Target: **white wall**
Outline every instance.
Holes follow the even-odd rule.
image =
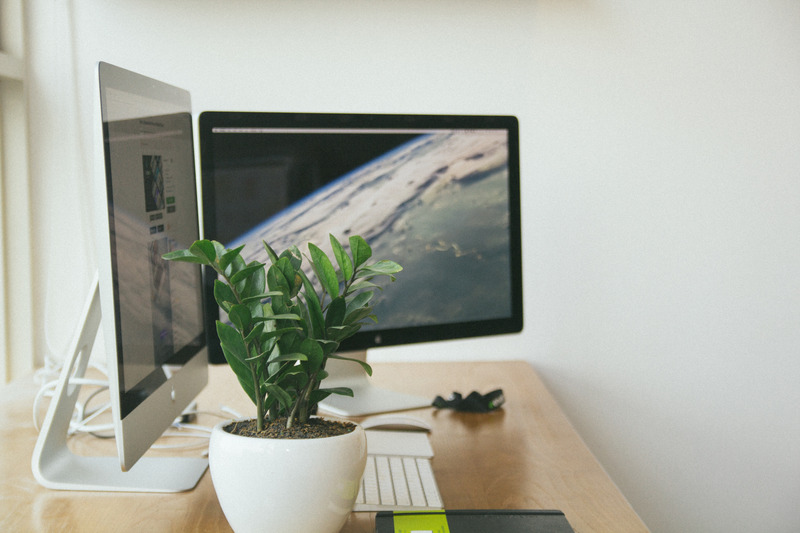
[[[523,334],[494,341],[455,343],[390,351],[390,357],[451,359],[526,358],[536,367],[588,444],[653,531],[797,531],[800,524],[800,250],[800,4],[792,0],[675,3],[671,1],[373,1],[131,2],[30,0],[30,96],[35,248],[37,289],[38,349],[58,351],[66,342],[93,268],[89,206],[94,62],[105,60],[190,89],[195,110],[226,109],[435,113],[512,113],[520,118],[523,180],[526,329]]]

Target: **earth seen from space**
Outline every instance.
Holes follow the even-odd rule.
[[[266,241],[278,254],[294,243],[307,255],[306,242],[314,242],[328,253],[334,263],[328,233],[335,235],[347,249],[350,235],[362,235],[373,249],[372,260],[392,259],[404,267],[393,284],[386,278],[374,301],[380,328],[387,328],[470,321],[508,316],[510,312],[509,292],[508,177],[507,138],[504,130],[477,130],[422,135],[350,172],[267,220],[224,246],[229,248],[245,244],[242,254],[246,261],[257,260],[269,264],[262,242]]]

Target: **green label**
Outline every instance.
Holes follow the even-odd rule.
[[[428,513],[412,512],[408,514],[397,512],[394,515],[394,533],[449,533],[449,529],[446,516],[442,511],[435,511]]]

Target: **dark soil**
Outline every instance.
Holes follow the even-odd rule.
[[[291,428],[286,428],[286,418],[279,418],[268,423],[261,432],[257,431],[256,421],[252,419],[232,423],[224,427],[225,431],[236,435],[263,438],[294,439],[307,439],[329,437],[350,433],[356,428],[355,424],[344,421],[337,421],[318,418],[312,418],[304,423],[295,422]]]

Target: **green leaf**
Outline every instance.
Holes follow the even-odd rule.
[[[310,322],[311,332],[310,336],[316,338],[325,338],[325,319],[323,315],[320,302],[312,284],[308,277],[300,271],[302,276],[305,290],[302,295],[304,299],[306,311]]]
[[[243,298],[242,303],[247,304],[259,302],[267,298],[275,296],[281,296],[284,294],[279,291],[270,291],[263,293],[246,297],[248,298]]]
[[[251,368],[245,361],[247,354],[246,348],[243,340],[240,334],[232,327],[217,320],[217,332],[224,355],[233,372],[235,373],[241,385],[244,390],[254,403],[256,403],[256,399]]]
[[[344,322],[347,305],[346,305],[344,297],[339,296],[330,303],[327,309],[325,319],[325,324],[326,328],[341,326]]]
[[[317,246],[310,242],[308,246],[311,256],[312,266],[324,290],[333,298],[339,297],[339,282],[334,268],[330,260],[324,252]]]
[[[365,291],[367,292],[362,292],[355,296],[348,302],[347,307],[347,313],[351,312],[356,309],[366,306],[371,300],[374,295],[374,291]]]
[[[230,281],[233,284],[237,284],[245,280],[251,276],[264,268],[264,264],[254,261],[242,269],[238,271],[231,276]]]
[[[350,337],[360,330],[361,324],[357,323],[335,327],[328,328],[328,335],[336,343],[337,347],[327,353],[333,353],[335,350],[342,341]]]
[[[217,332],[221,345],[226,346],[232,354],[240,361],[244,361],[248,356],[244,341],[239,331],[238,331],[233,327],[220,321],[217,321]]]
[[[286,257],[290,259],[292,266],[295,271],[300,270],[301,266],[302,266],[303,256],[299,249],[296,245],[292,245],[280,255],[283,257]]]
[[[354,396],[353,390],[347,387],[336,387],[332,388],[318,389],[319,392],[327,393],[326,396],[330,394],[335,394],[347,396],[352,397]]]
[[[337,351],[340,343],[338,341],[329,339],[323,340],[319,339],[318,342],[322,348],[326,358],[331,354]]]
[[[252,320],[252,316],[248,307],[244,305],[239,304],[232,306],[228,314],[231,321],[238,330],[240,332],[244,332],[249,329]]]
[[[220,270],[225,271],[232,262],[238,257],[240,257],[240,253],[244,246],[244,244],[234,249],[228,250],[223,253],[218,262]]]
[[[277,254],[275,252],[270,246],[267,242],[262,240],[263,245],[269,257],[272,264],[274,264],[277,262],[278,258]]]
[[[291,257],[288,255],[283,255],[274,266],[282,272],[287,284],[288,290],[287,294],[289,298],[294,298],[299,291],[302,285],[302,280],[298,273],[296,268],[294,268]]]
[[[335,359],[354,362],[360,364],[365,371],[369,376],[372,376],[372,369],[370,365],[365,362],[358,359],[351,358],[339,355],[340,354],[332,354],[328,357]]]
[[[372,250],[366,241],[359,235],[349,237],[350,246],[353,257],[354,268],[356,269],[366,262],[372,256]]]
[[[358,291],[363,290],[369,290],[371,293],[373,289],[378,289],[382,290],[382,288],[369,280],[370,279],[362,279],[357,281],[350,286],[348,290],[346,295],[350,295]]]
[[[300,352],[306,355],[310,374],[315,373],[323,367],[324,357],[323,351],[317,342],[309,338],[305,338],[300,345]]]
[[[287,408],[291,406],[293,402],[293,397],[288,393],[281,387],[275,384],[266,384],[265,388],[268,396],[273,397],[277,400],[282,407]]]
[[[382,260],[373,264],[364,266],[357,275],[357,277],[364,277],[369,275],[373,276],[378,275],[391,275],[402,271],[402,267],[396,262],[388,260]]]
[[[217,259],[216,249],[213,242],[206,240],[197,240],[190,246],[189,251],[197,257],[206,261],[205,264],[212,265],[216,264],[216,257]]]
[[[203,258],[198,257],[193,254],[188,250],[178,250],[166,253],[162,255],[163,260],[173,261],[193,263],[208,265],[209,263]]]
[[[235,295],[232,290],[227,284],[217,278],[214,283],[214,296],[218,305],[228,312],[232,306],[238,303]]]
[[[256,362],[264,358],[267,354],[267,352],[259,352],[255,350],[253,350],[253,354],[245,360],[247,361],[245,362],[252,363]]]
[[[244,340],[246,345],[256,341],[264,332],[264,323],[260,323],[255,325],[251,331]],[[261,340],[266,340],[265,338]]]
[[[269,363],[283,362],[288,361],[307,361],[309,357],[305,354],[297,352],[287,353],[286,354],[278,353],[271,356],[268,360]]]
[[[290,320],[297,321],[301,320],[301,316],[291,313],[287,313],[283,314],[272,314],[267,316],[255,318],[254,321],[262,321],[285,320]]]
[[[353,263],[350,257],[347,253],[344,248],[334,235],[330,234],[329,236],[333,251],[341,272],[345,281],[353,277]]]
[[[309,405],[315,405],[324,400],[332,393],[324,389],[317,389],[313,390],[309,396]]]
[[[267,273],[267,284],[271,292],[279,292],[287,298],[290,293],[290,285],[282,270],[277,263],[270,267]]]
[[[343,323],[347,325],[357,323],[367,318],[373,314],[373,308],[369,306],[365,306],[348,311],[347,315]]]

